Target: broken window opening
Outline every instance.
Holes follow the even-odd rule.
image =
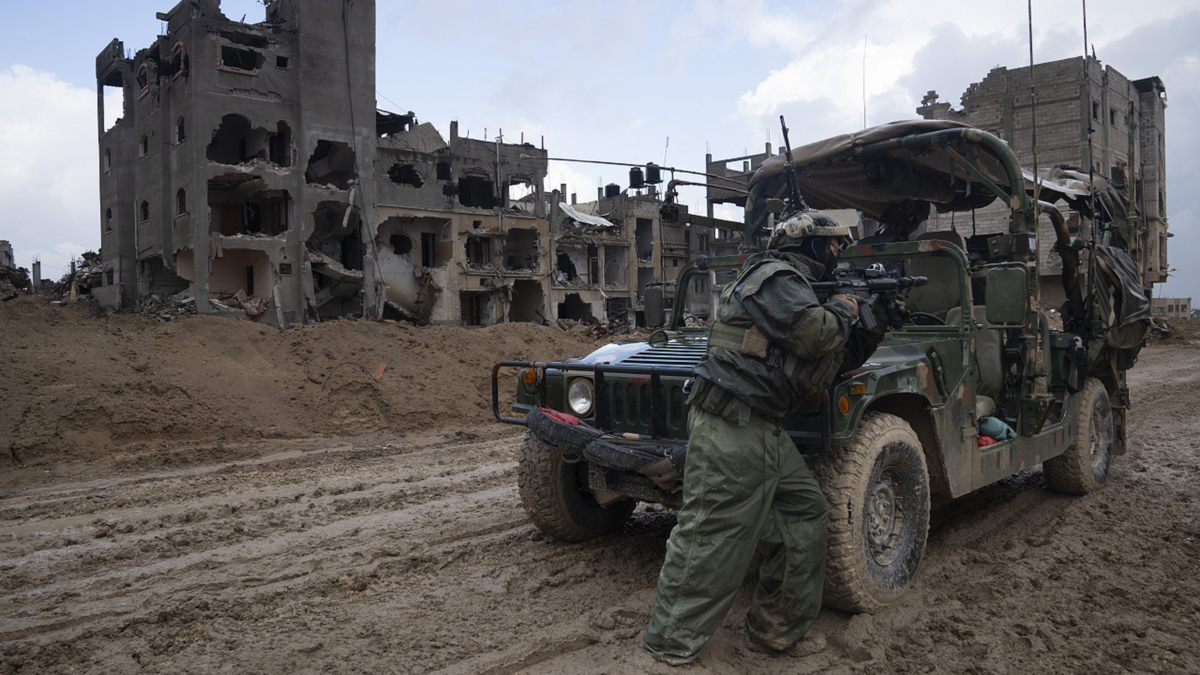
[[[522,180],[513,180],[505,185],[506,206],[528,211],[533,211],[533,197],[535,190],[533,185],[530,181]]]
[[[112,232],[112,208],[107,208],[105,214],[105,232]]]
[[[631,310],[632,308],[629,298],[610,298],[604,303],[608,321],[620,321],[633,319]]]
[[[148,201],[142,200],[140,207],[140,218],[141,222],[145,222],[149,220],[150,216],[150,209]]]
[[[281,167],[287,167],[291,166],[292,142],[290,127],[286,122],[281,120],[277,125],[277,131],[269,139],[269,161]]]
[[[451,166],[449,162],[438,162],[436,166],[436,178],[439,180],[443,180],[447,181],[452,180]]]
[[[285,190],[268,190],[264,181],[258,176],[242,174],[225,174],[208,180],[208,202],[211,212],[210,231],[219,232],[226,236],[236,236],[240,234],[265,234],[271,236],[281,235],[290,228],[291,195]]]
[[[176,198],[176,215],[184,215],[187,213],[186,194],[185,189],[181,188],[177,191]]]
[[[103,83],[103,95],[99,102],[99,113],[103,121],[104,130],[105,134],[119,121],[125,118],[125,109],[128,102],[125,100],[126,92],[119,74]]]
[[[492,261],[491,250],[492,252],[491,241],[489,237],[475,236],[468,236],[465,246],[466,257],[469,265],[490,265]]]
[[[147,284],[147,294],[155,294],[164,297],[178,293],[190,287],[190,282],[168,267],[161,256],[153,256],[141,262],[140,267],[142,274],[142,281]]]
[[[421,232],[421,266],[428,268],[435,266],[436,252],[436,234],[431,232]]]
[[[276,56],[276,67],[280,69],[287,69],[289,66],[289,61],[288,57],[284,56]]]
[[[587,250],[588,262],[588,281],[589,285],[600,283],[600,264],[598,252],[598,248],[594,245],[589,245]]]
[[[249,296],[257,293],[270,294],[272,276],[270,260],[266,252],[249,249],[227,249],[223,251],[222,257],[212,260],[208,283],[210,295],[218,300],[227,300],[236,296],[239,290]]]
[[[174,140],[175,144],[181,143],[186,139],[185,124],[185,118],[181,116],[177,120],[175,126],[175,136]]]
[[[538,246],[538,234],[535,228],[515,228],[508,231],[505,241],[503,253],[504,267],[509,270],[521,270],[536,271],[539,267],[540,252]]]
[[[115,273],[113,269],[109,269],[106,273],[106,285],[110,286],[114,284]]]
[[[516,280],[513,285],[512,299],[510,303],[508,321],[513,322],[527,322],[546,323],[546,318],[544,314],[544,292],[541,284],[533,280]]]
[[[213,133],[212,139],[206,149],[206,156],[210,161],[230,165],[245,164],[256,159],[267,160],[271,153],[271,143],[274,135],[261,128],[254,128],[246,117],[236,114],[230,114],[222,117],[221,123]],[[290,137],[288,141],[290,147]]]
[[[396,162],[387,172],[390,179],[397,184],[415,188],[419,188],[423,186],[423,181],[420,175],[412,164],[403,164]]]
[[[355,153],[348,145],[344,143],[319,140],[309,160],[305,175],[307,183],[311,184],[315,183],[329,185],[341,189],[349,189],[349,182],[357,178]]]
[[[462,176],[457,183],[458,199],[461,205],[468,207],[490,209],[496,207],[496,201],[492,181],[487,178],[476,176]]]
[[[242,71],[251,72],[261,67],[265,61],[263,54],[255,50],[249,49],[242,49],[227,45],[221,45],[221,65],[226,68]]]
[[[148,154],[148,136],[143,135],[139,141],[138,146],[138,156],[142,157]]]
[[[641,261],[651,261],[653,254],[653,223],[651,219],[641,218],[637,218],[635,228],[635,242],[637,258]]]
[[[148,71],[148,67],[146,63],[142,63],[139,68],[135,77],[139,94],[139,96],[145,93],[148,89],[149,78]]]
[[[603,281],[606,286],[627,287],[627,263],[626,248],[621,246],[604,246],[604,277]]]
[[[189,61],[187,53],[184,45],[181,41],[174,44],[169,64],[169,75],[174,79],[187,76]]]
[[[361,306],[364,252],[361,232],[362,224],[358,210],[345,203],[323,200],[312,214],[313,232],[306,243],[312,265],[316,309],[320,316],[340,316],[355,311],[356,306]]]
[[[413,246],[412,240],[408,237],[402,234],[392,234],[389,238],[389,242],[392,247],[395,254],[399,256],[406,255],[412,250]]]
[[[467,292],[460,292],[460,321],[463,326],[484,326],[486,321],[490,324],[489,320],[492,314],[493,298],[491,293]]]
[[[380,268],[394,268],[398,278],[404,277],[405,282],[416,273],[416,268],[438,268],[454,262],[456,258],[452,241],[443,238],[448,228],[448,221],[439,218],[391,216],[377,227],[376,240],[380,249]],[[400,305],[406,304],[401,300]]]
[[[556,251],[555,274],[555,278],[558,283],[564,283],[571,284],[579,281],[578,267],[574,258],[566,249],[560,249]]]
[[[105,148],[104,153],[104,159],[103,161],[104,169],[103,169],[106,173],[110,171],[112,166],[112,155],[111,148]]]
[[[567,319],[586,322],[590,323],[595,321],[590,304],[582,300],[580,294],[576,293],[570,293],[565,298],[563,302],[557,304],[557,318],[562,319]]]

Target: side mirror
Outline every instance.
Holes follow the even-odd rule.
[[[986,297],[986,321],[994,327],[1013,328],[1025,325],[1029,315],[1029,291],[1027,283],[1026,269],[1014,266],[993,269],[987,274]]]
[[[765,204],[765,208],[767,212],[775,214],[781,213],[785,210],[786,206],[785,202],[780,199],[771,198],[766,200]]]
[[[645,323],[647,327],[654,328],[662,327],[665,323],[664,300],[664,293],[662,285],[647,285],[644,292],[643,302]]]

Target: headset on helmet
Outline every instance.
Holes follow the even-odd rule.
[[[786,220],[775,229],[767,247],[775,249],[798,245],[804,238],[817,236],[842,238],[844,244],[849,243],[851,234],[849,227],[841,225],[829,217],[810,213],[803,213],[794,215]]]

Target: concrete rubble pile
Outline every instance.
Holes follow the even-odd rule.
[[[73,272],[69,272],[53,285],[51,292],[52,297],[59,299],[70,298],[73,291],[77,295],[87,295],[92,289],[104,286],[104,274],[107,267],[101,260],[100,254],[90,251],[83,253]]]
[[[8,301],[18,296],[21,291],[26,291],[30,288],[30,284],[26,268],[16,267],[0,266],[0,301]]]
[[[178,317],[197,314],[194,297],[187,297],[187,290],[182,292],[163,298],[156,294],[153,294],[143,297],[137,310],[140,315],[149,318],[153,318],[163,321],[170,321]]]

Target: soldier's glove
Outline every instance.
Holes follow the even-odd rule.
[[[905,323],[909,320],[910,311],[907,309],[905,301],[903,298],[897,297],[894,301],[897,310]]]
[[[869,305],[873,316],[875,320],[872,332],[882,335],[890,326],[890,322],[889,313],[886,300],[882,297],[878,296],[874,298],[874,302]]]
[[[831,296],[831,300],[837,300],[846,305],[849,309],[851,314],[850,321],[852,322],[858,318],[859,308],[859,303],[867,301],[858,295],[844,294],[836,294]]]

